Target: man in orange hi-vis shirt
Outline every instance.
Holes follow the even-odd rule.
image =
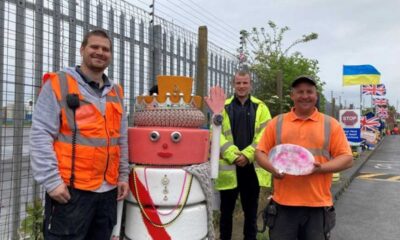
[[[333,173],[341,171],[352,166],[353,162],[351,149],[342,128],[336,120],[319,112],[315,106],[317,99],[317,83],[313,78],[306,76],[300,76],[292,82],[291,98],[295,104],[290,112],[277,116],[268,123],[256,151],[256,157],[258,164],[273,175],[273,194],[271,202],[267,208],[267,223],[271,240],[316,240],[329,239],[330,231],[335,223],[333,203],[330,190]],[[269,151],[275,146],[281,144],[293,144],[301,146],[309,150],[315,157],[314,168],[310,174],[297,176],[286,174],[274,168],[268,158]]]

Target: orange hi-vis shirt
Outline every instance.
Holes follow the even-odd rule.
[[[305,120],[298,118],[292,108],[291,112],[275,117],[268,123],[257,148],[268,155],[270,150],[275,146],[279,144],[295,144],[310,149],[313,154],[316,162],[324,163],[341,155],[352,155],[351,149],[344,132],[339,123],[334,119],[315,110],[311,116]],[[283,179],[276,179],[275,177],[273,182],[274,186],[273,200],[279,204],[290,206],[297,206],[320,207],[333,205],[331,191],[330,191],[332,180],[332,173],[318,173],[302,176],[295,176],[286,174]],[[277,136],[280,131],[280,138]]]

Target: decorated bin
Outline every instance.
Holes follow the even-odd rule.
[[[211,169],[208,159],[210,150],[210,131],[200,128],[205,122],[205,117],[201,111],[202,97],[192,95],[192,79],[187,77],[169,76],[158,76],[158,94],[137,97],[134,116],[134,127],[129,128],[128,132],[129,146],[129,159],[131,166],[131,172],[129,182],[130,192],[125,204],[125,213],[124,234],[126,238],[134,240],[151,239],[159,240],[176,239],[214,239],[211,204],[212,192],[210,173]],[[222,104],[224,99],[219,99]]]

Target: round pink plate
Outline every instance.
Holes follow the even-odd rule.
[[[307,175],[311,173],[314,167],[313,162],[314,164],[314,158],[310,151],[305,148],[298,145],[290,144],[280,144],[271,149],[269,153],[269,159],[272,164],[274,168],[281,172],[292,175]]]

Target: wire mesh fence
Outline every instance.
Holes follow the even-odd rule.
[[[157,75],[178,75],[196,78],[197,70],[197,34],[156,16],[150,16],[148,12],[124,1],[102,0],[0,0],[0,158],[0,239],[30,239],[32,233],[27,233],[28,221],[27,206],[37,199],[43,199],[43,191],[32,179],[29,163],[29,137],[31,118],[34,113],[36,97],[40,89],[42,75],[46,72],[56,71],[64,67],[80,64],[79,48],[84,34],[91,29],[100,28],[107,30],[113,41],[113,60],[106,73],[109,77],[123,86],[125,97],[125,105],[129,114],[133,112],[135,96],[147,93],[148,89],[154,84]],[[219,85],[227,92],[231,94],[230,79],[238,63],[235,55],[209,42],[208,47],[208,80],[205,86]]]

